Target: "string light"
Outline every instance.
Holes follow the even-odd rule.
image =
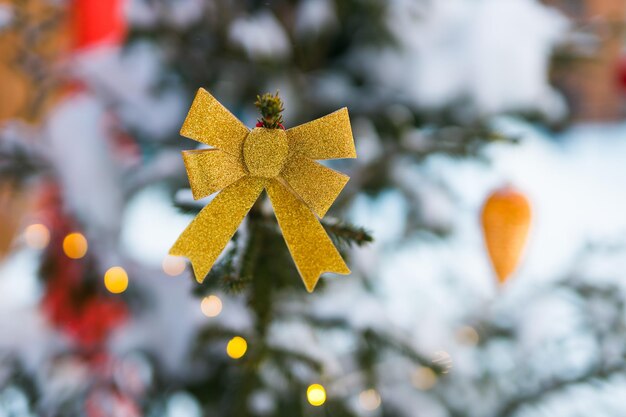
[[[420,390],[425,391],[429,390],[436,384],[437,380],[437,376],[435,372],[429,367],[418,367],[413,373],[411,377],[412,382],[415,387]]]
[[[66,236],[63,241],[63,250],[66,255],[67,256],[72,259],[79,259],[85,256],[88,248],[88,244],[86,238],[80,233],[71,233]]]
[[[222,309],[222,302],[219,297],[213,295],[209,295],[211,296],[204,297],[201,303],[201,309],[204,315],[208,317],[215,317],[219,315]]]
[[[307,392],[307,399],[310,404],[314,406],[320,406],[324,404],[326,400],[326,393],[325,389],[322,385],[318,384],[313,384],[308,387]]]
[[[128,286],[128,276],[125,270],[122,267],[116,266],[107,270],[104,277],[104,283],[107,290],[112,293],[117,294],[124,292]]]
[[[228,343],[226,349],[227,355],[233,359],[238,359],[244,356],[247,350],[247,343],[245,339],[239,336],[234,336]]]
[[[183,258],[169,255],[166,255],[162,263],[162,267],[164,272],[168,275],[173,277],[181,274],[185,271],[186,267],[186,263]]]
[[[376,409],[380,406],[381,402],[381,398],[378,392],[374,389],[367,389],[369,390],[362,391],[359,396],[359,400],[361,407],[368,411],[372,411]]]
[[[45,248],[48,244],[50,240],[50,234],[49,230],[45,225],[41,224],[34,224],[27,226],[24,232],[24,236],[26,244],[30,247],[34,249],[41,249]]]

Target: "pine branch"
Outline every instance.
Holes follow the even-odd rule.
[[[47,162],[40,151],[34,147],[30,147],[24,142],[2,135],[0,138],[0,178],[7,178],[19,184],[31,176],[40,173],[48,171],[49,167]]]
[[[198,332],[197,337],[196,343],[200,346],[204,346],[207,341],[213,341],[217,339],[222,340],[227,340],[235,336],[241,336],[241,331],[235,331],[231,329],[214,324],[207,326],[203,328]]]
[[[280,347],[270,347],[266,351],[267,355],[271,355],[277,361],[282,364],[288,365],[288,362],[297,362],[306,366],[318,373],[322,372],[323,364],[318,360],[304,353]],[[285,366],[285,370],[289,370],[290,366]]]
[[[386,332],[384,333],[371,328],[363,331],[362,338],[365,341],[370,344],[374,351],[379,352],[385,349],[396,352],[408,359],[422,366],[430,367],[435,373],[439,375],[443,374],[446,370],[445,366],[440,365],[429,358],[416,351],[408,342],[401,340],[396,336]]]
[[[336,219],[323,219],[321,222],[326,231],[334,242],[345,247],[350,247],[354,245],[361,247],[368,243],[374,242],[373,236],[365,229],[361,227],[353,225],[349,223],[340,221]]]
[[[257,99],[255,105],[261,113],[262,118],[258,120],[259,123],[262,127],[272,129],[283,128],[283,118],[281,113],[285,110],[282,101],[279,96],[277,91],[276,94],[266,93],[261,96],[257,95]]]
[[[252,275],[245,273],[241,273],[244,269],[242,265],[246,264],[249,257],[248,253],[251,247],[249,241],[246,245],[243,256],[239,256],[241,248],[240,236],[237,232],[232,239],[232,246],[228,248],[224,255],[213,267],[203,282],[200,286],[194,286],[194,294],[198,296],[203,296],[219,285],[226,293],[237,294],[243,292],[252,279]]]
[[[537,403],[551,395],[576,385],[587,384],[599,380],[606,380],[614,376],[622,374],[626,371],[626,363],[622,362],[608,367],[603,367],[599,366],[593,367],[583,374],[578,376],[557,378],[548,383],[538,387],[535,391],[525,394],[520,395],[507,402],[493,415],[499,417],[513,417],[522,407]]]

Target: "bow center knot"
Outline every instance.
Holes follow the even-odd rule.
[[[255,128],[249,133],[244,142],[243,147],[243,158],[247,169],[252,176],[267,178],[273,178],[279,175],[285,164],[289,151],[286,132],[282,129]]]

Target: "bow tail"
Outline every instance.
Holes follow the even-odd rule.
[[[225,188],[200,212],[179,237],[170,250],[170,255],[187,257],[191,261],[196,279],[201,284],[220,254],[234,234],[246,215],[252,207],[261,193],[266,182],[258,178],[246,177]]]
[[[349,269],[317,218],[306,204],[299,199],[280,182],[273,180],[267,185],[267,191],[280,227],[292,257],[308,291],[312,292],[316,285],[321,274],[325,272],[332,272],[340,274],[350,274]]]

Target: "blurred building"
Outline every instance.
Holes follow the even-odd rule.
[[[571,19],[573,24],[572,31],[565,44],[555,56],[552,76],[554,84],[566,95],[574,120],[589,121],[602,121],[619,119],[625,115],[626,67],[624,60],[624,28],[626,13],[626,0],[545,0],[544,3],[555,7]]]
[[[63,6],[46,0],[27,0],[19,2],[0,0],[0,122],[15,118],[33,122],[38,121],[53,103],[57,90],[57,81],[52,75],[52,68],[60,56],[67,48],[67,27]]]

